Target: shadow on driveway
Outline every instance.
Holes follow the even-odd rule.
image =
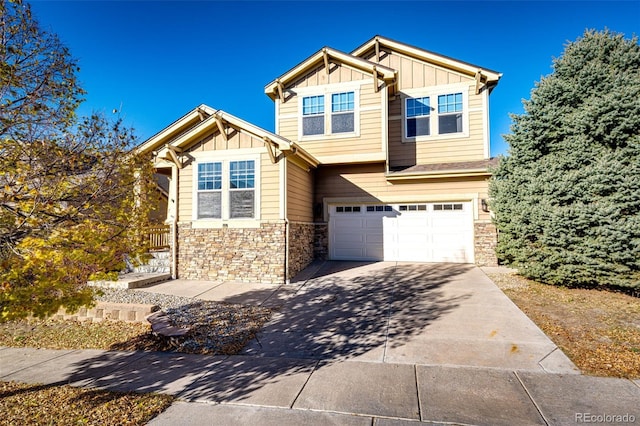
[[[238,402],[290,408],[312,372],[318,365],[333,361],[356,358],[363,361],[382,361],[390,337],[395,344],[401,344],[422,331],[431,323],[454,309],[470,295],[463,294],[447,295],[442,287],[468,271],[473,266],[452,264],[400,265],[385,262],[369,264],[346,262],[326,262],[303,284],[283,286],[267,300],[268,304],[280,307],[255,340],[250,343],[239,356],[203,356],[172,353],[129,353],[109,352],[76,361],[68,377],[69,382],[81,382],[85,385],[143,392],[159,392],[176,394],[186,399],[222,402]],[[249,299],[264,300],[265,292],[274,292],[271,288],[244,295]]]

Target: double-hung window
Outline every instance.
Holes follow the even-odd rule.
[[[197,170],[198,174],[197,179],[197,216],[199,219],[208,218],[222,218],[222,162],[212,162],[210,163],[199,163]]]
[[[406,136],[409,138],[420,136],[430,135],[430,97],[422,97],[420,98],[406,98]]]
[[[404,137],[409,140],[434,137],[441,135],[452,135],[465,133],[466,96],[461,92],[452,90],[451,92],[439,93],[431,91],[423,95],[405,98],[404,107]]]
[[[462,123],[463,119],[462,114],[463,108],[462,93],[452,93],[438,96],[438,122],[439,134],[455,133],[459,133],[463,131],[463,127]]]
[[[321,135],[325,133],[324,124],[324,98],[323,94],[318,96],[314,96],[304,97],[302,106],[303,112],[302,127],[303,125],[303,135]]]
[[[359,117],[358,119],[358,90],[350,90],[340,92],[332,92],[327,91],[323,94],[307,96],[301,97],[302,101],[300,106],[302,111],[301,130],[300,137],[324,137],[330,136],[343,137],[358,134]]]
[[[253,218],[255,214],[254,210],[255,206],[255,164],[254,160],[248,160],[244,161],[234,161],[230,162],[229,198],[230,202],[230,218]]]
[[[256,179],[257,173],[255,160],[244,159],[231,161],[226,160],[197,163],[197,179],[195,199],[197,204],[194,208],[194,219],[233,219],[256,218]]]
[[[331,133],[345,133],[354,131],[354,92],[346,92],[342,93],[336,93],[331,95]]]

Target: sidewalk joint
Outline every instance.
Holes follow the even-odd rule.
[[[513,373],[525,392],[528,397],[533,404],[536,409],[547,426],[552,425],[549,421],[544,415],[541,409],[534,399],[522,380],[519,375],[517,371],[513,371]]]

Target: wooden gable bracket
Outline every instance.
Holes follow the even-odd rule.
[[[373,67],[374,91],[377,93],[379,90],[378,78],[378,74],[375,64]]]
[[[225,143],[228,142],[228,136],[226,132],[226,128],[225,124],[222,120],[218,115],[214,115],[214,119],[221,135]]]
[[[201,122],[205,120],[209,116],[205,111],[200,108],[198,108],[197,111],[199,118]]]
[[[275,153],[275,148],[273,143],[269,138],[265,137],[263,139],[269,155],[272,164],[276,164],[277,163],[277,159]]]
[[[323,48],[323,57],[325,69],[327,76],[330,72],[330,65],[329,60],[328,53],[326,48]]]
[[[183,169],[183,165],[178,156],[178,154],[182,152],[182,149],[176,147],[171,145],[167,144],[167,148],[169,156],[172,161],[179,169]]]
[[[377,36],[375,39],[375,54],[376,62],[380,63],[379,62],[380,60],[380,48],[379,39]]]
[[[283,102],[285,101],[284,96],[284,88],[282,82],[278,79],[276,80],[278,96],[281,102]]]
[[[477,95],[479,94],[482,87],[481,88],[482,81],[481,83],[482,75],[482,71],[478,69],[475,75],[475,94]]]

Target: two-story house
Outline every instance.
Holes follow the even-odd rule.
[[[502,74],[378,36],[349,53],[325,47],[268,84],[264,91],[275,103],[276,133],[271,133],[226,112],[201,105],[138,147],[143,152],[153,152],[157,171],[170,179],[167,221],[171,225],[175,275],[181,278],[284,283],[317,257],[339,260],[442,262],[495,264],[496,233],[487,206],[489,168],[493,163],[489,155],[489,96]]]

